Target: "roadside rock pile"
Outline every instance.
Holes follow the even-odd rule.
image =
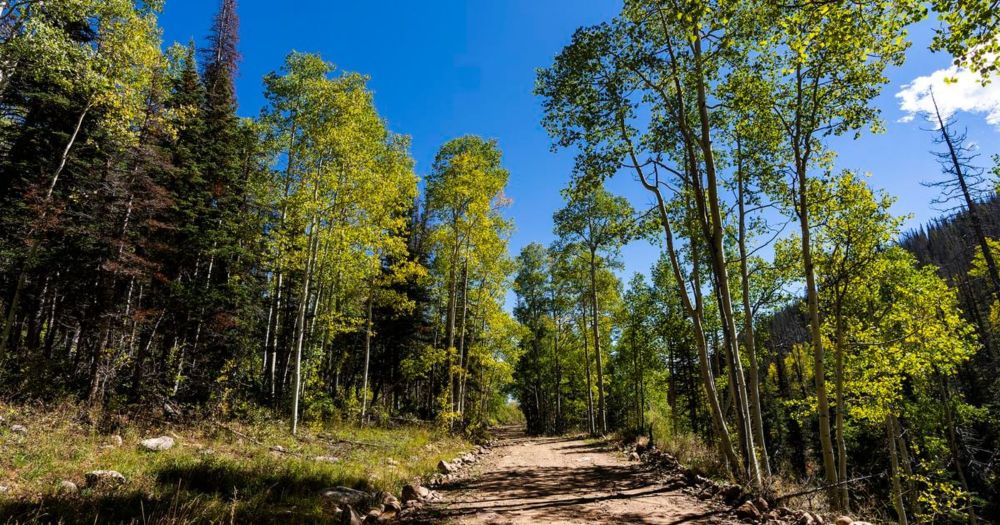
[[[782,506],[777,506],[763,498],[756,497],[737,484],[718,483],[699,474],[695,471],[684,466],[672,455],[640,440],[639,442],[621,445],[621,451],[631,460],[642,461],[665,473],[672,474],[675,480],[686,485],[685,491],[702,500],[714,500],[724,508],[729,507],[731,515],[741,522],[758,524],[763,523],[781,525],[872,525],[863,521],[856,521],[847,516],[840,516],[834,521],[828,521],[820,514],[803,510],[795,510]]]
[[[442,460],[438,465],[438,473],[431,478],[429,482],[430,486],[437,486],[454,481],[461,478],[467,469],[476,463],[491,450],[490,444],[477,447],[474,451],[465,454],[451,461],[446,461]]]
[[[336,515],[334,522],[343,525],[374,525],[383,524],[405,516],[428,504],[441,499],[439,494],[417,482],[405,485],[399,498],[391,494],[381,493],[376,494],[341,486],[326,489],[321,492],[321,496],[328,506],[328,510]],[[459,479],[469,467],[475,464],[490,451],[491,445],[485,445],[450,461],[441,461],[438,465],[438,472],[428,481],[431,487]]]
[[[441,500],[440,495],[426,486],[414,482],[405,485],[399,498],[385,493],[374,494],[345,487],[334,487],[322,491],[321,496],[331,508],[329,510],[337,516],[335,522],[341,525],[378,525],[406,516],[427,504]],[[448,461],[442,460],[438,465],[438,473],[431,477],[428,484],[432,487],[457,480],[472,466],[490,451],[490,445],[483,445],[471,452]]]
[[[334,487],[322,491],[321,496],[331,507],[330,511],[338,517],[334,521],[342,525],[374,525],[386,523],[411,511],[428,502],[439,500],[439,495],[415,482],[404,486],[401,499],[391,494],[383,493],[374,494],[346,487]]]
[[[321,496],[326,503],[331,506],[331,512],[337,516],[334,522],[346,525],[358,525],[376,523],[383,523],[394,517],[396,512],[391,505],[393,501],[398,502],[394,496],[374,494],[342,486],[325,489],[321,492]]]

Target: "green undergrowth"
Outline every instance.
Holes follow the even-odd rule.
[[[292,436],[285,423],[275,420],[132,425],[124,424],[117,432],[123,439],[123,446],[115,446],[112,435],[96,432],[73,408],[31,409],[0,404],[0,504],[0,523],[284,523],[329,523],[334,519],[333,508],[327,508],[319,494],[326,487],[346,486],[371,492],[387,491],[398,495],[403,484],[433,472],[439,460],[449,460],[472,448],[466,440],[425,427],[361,428],[354,426],[314,423],[301,427],[297,436]],[[116,470],[128,478],[125,486],[85,488],[85,473],[94,470]],[[175,437],[176,446],[164,452],[147,452],[139,447],[140,440],[163,435]],[[76,495],[59,493],[61,481],[72,481],[82,488]],[[10,431],[14,423],[28,427],[25,436]]]

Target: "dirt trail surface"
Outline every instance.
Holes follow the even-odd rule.
[[[631,524],[664,525],[714,523],[728,523],[726,510],[718,508],[683,491],[685,485],[679,478],[655,472],[643,463],[625,460],[619,452],[607,448],[606,444],[581,438],[532,438],[512,429],[506,429],[501,436],[501,442],[486,459],[477,464],[459,480],[435,489],[441,500],[421,510],[410,523],[440,523],[496,525],[519,524]]]

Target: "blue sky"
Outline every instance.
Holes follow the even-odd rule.
[[[348,1],[298,0],[291,2],[244,0],[240,1],[242,64],[237,86],[241,115],[255,116],[263,103],[261,79],[266,73],[278,69],[289,50],[316,52],[342,69],[370,75],[377,106],[393,131],[411,136],[418,174],[426,174],[438,147],[450,138],[470,133],[498,139],[511,175],[508,194],[514,201],[509,213],[516,223],[511,252],[532,241],[550,242],[552,213],[563,205],[559,191],[567,184],[572,168],[571,152],[550,152],[550,140],[540,125],[540,100],[532,94],[536,68],[548,66],[579,26],[595,24],[615,16],[621,2],[602,0],[518,0]],[[938,167],[930,152],[933,138],[919,118],[907,123],[896,94],[914,79],[948,68],[949,58],[926,51],[933,26],[929,23],[914,29],[914,44],[906,65],[890,72],[891,83],[877,100],[888,130],[880,135],[865,134],[860,140],[838,139],[832,144],[839,153],[838,166],[872,173],[871,183],[897,197],[896,213],[914,215],[906,227],[914,227],[940,214],[930,206],[935,191],[920,184],[937,176]],[[998,127],[985,122],[991,109],[1000,117],[1000,81],[989,88],[941,93],[944,86],[934,87],[938,97],[955,109],[962,125],[983,150],[983,164],[998,150]],[[165,42],[203,42],[218,2],[211,0],[167,0],[161,19]],[[635,242],[624,250],[625,273],[646,272],[657,256],[658,248]],[[648,199],[632,179],[621,175],[608,184],[611,190],[629,197],[637,207],[648,205]]]

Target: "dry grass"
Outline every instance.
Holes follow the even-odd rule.
[[[832,516],[825,491],[817,490],[817,486],[821,484],[822,480],[796,480],[786,475],[777,474],[767,478],[764,485],[764,495],[770,499],[778,499],[780,505],[790,508],[805,510],[827,516]]]
[[[671,454],[683,465],[702,475],[719,480],[729,479],[728,473],[724,462],[720,460],[718,450],[705,443],[697,434],[683,432],[668,436],[657,436],[654,432],[654,441],[659,448]]]
[[[299,436],[292,436],[280,420],[252,424],[206,422],[195,425],[154,425],[143,428],[125,426],[119,431],[125,443],[120,447],[112,445],[111,436],[99,434],[89,425],[80,422],[79,411],[69,405],[45,410],[0,405],[0,413],[6,421],[0,427],[0,485],[7,488],[0,496],[0,517],[7,523],[326,523],[332,519],[331,509],[325,509],[319,494],[323,488],[341,485],[369,491],[398,492],[404,483],[433,472],[439,459],[450,459],[471,448],[466,441],[421,427],[403,427],[391,429],[359,428],[316,424],[300,429]],[[76,495],[59,495],[58,486],[64,479],[85,486],[84,473],[99,469],[119,470],[128,480],[125,486],[112,489],[84,488]],[[139,448],[139,440],[160,435],[173,436],[178,443],[172,450],[152,453]],[[9,431],[12,424],[26,425],[29,434],[22,436]],[[317,455],[338,457],[336,462],[316,461]],[[281,446],[285,453],[271,449]]]

